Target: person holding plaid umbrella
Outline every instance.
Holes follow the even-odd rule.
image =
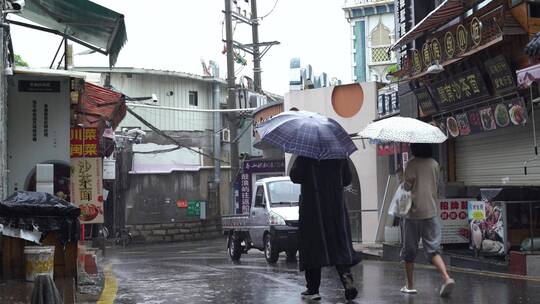
[[[357,294],[350,268],[361,261],[360,253],[353,250],[348,211],[345,204],[343,193],[344,187],[350,185],[352,177],[348,161],[348,157],[357,149],[347,132],[335,121],[318,114],[304,111],[289,111],[281,114],[260,125],[257,129],[263,143],[270,144],[297,156],[290,173],[291,181],[301,185],[301,195],[299,201],[299,268],[304,271],[308,289],[300,294],[304,300],[320,300],[319,288],[321,279],[321,268],[327,266],[335,266],[345,290],[345,299],[350,300],[356,298]]]

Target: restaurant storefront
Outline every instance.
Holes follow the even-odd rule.
[[[413,115],[440,128],[449,138],[447,142],[439,146],[437,156],[443,175],[440,193],[440,216],[443,223],[443,245],[452,251],[486,257],[495,257],[504,263],[509,261],[511,251],[523,253],[540,246],[529,245],[535,234],[540,236],[540,208],[540,197],[535,187],[540,186],[540,163],[531,162],[526,172],[523,164],[535,155],[533,126],[539,117],[531,106],[531,101],[538,96],[538,90],[519,89],[516,82],[516,71],[528,65],[528,58],[524,52],[528,39],[528,28],[524,26],[518,14],[508,6],[507,1],[468,1],[459,8],[454,0],[444,2],[398,41],[396,45],[406,49],[398,76],[405,85],[400,85],[400,103],[416,103],[418,111]],[[514,272],[521,274],[531,274],[523,270]],[[513,262],[520,260],[514,256]],[[426,31],[433,34],[423,35]]]

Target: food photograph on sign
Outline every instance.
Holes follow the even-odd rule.
[[[497,126],[502,128],[507,127],[510,123],[510,117],[506,105],[502,103],[501,103],[494,106],[494,111],[495,121],[497,125]]]
[[[456,119],[458,124],[459,130],[459,134],[462,136],[470,135],[471,131],[469,124],[469,121],[467,115],[467,113],[456,114]]]
[[[455,118],[451,116],[447,118],[447,126],[448,132],[452,137],[456,137],[459,136],[460,133],[458,124]]]
[[[497,203],[486,201],[470,201],[471,207],[468,211],[468,215],[471,235],[470,242],[471,249],[475,251],[477,255],[482,252],[485,255],[493,255],[497,256],[505,254],[504,237],[504,224],[503,220],[502,207],[501,203]]]
[[[471,133],[475,133],[482,132],[483,130],[480,114],[477,110],[472,110],[467,113],[469,124],[469,128],[470,126]]]
[[[522,100],[518,99],[507,104],[510,120],[512,124],[517,126],[521,125],[525,125],[527,122],[527,112],[524,104]]]
[[[487,108],[483,108],[479,111],[482,124],[484,130],[486,131],[495,130],[496,128],[495,120],[492,109],[491,107],[485,107]]]
[[[81,209],[80,222],[86,224],[100,223],[104,223],[103,204],[102,166],[102,162],[101,158],[71,158],[71,184],[70,188],[71,194],[70,196],[72,202]]]

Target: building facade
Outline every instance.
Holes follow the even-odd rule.
[[[218,235],[220,214],[229,212],[229,173],[227,165],[230,139],[222,123],[221,114],[210,111],[226,105],[226,83],[221,79],[210,76],[201,76],[179,72],[131,68],[77,68],[77,69],[101,74],[100,83],[124,94],[130,110],[116,131],[116,138],[118,144],[116,162],[120,178],[114,188],[118,190],[117,202],[120,212],[116,218],[122,218],[137,240],[148,242],[157,242],[197,239]],[[216,170],[215,158],[222,160],[220,168]],[[216,191],[218,182],[220,191]],[[221,151],[219,156],[214,151]]]
[[[472,248],[482,256],[506,261],[498,268],[518,274],[538,275],[537,264],[526,251],[535,251],[531,244],[540,231],[538,204],[540,180],[540,168],[535,160],[536,140],[535,120],[540,118],[535,100],[539,90],[524,88],[515,74],[535,63],[524,51],[538,19],[535,5],[527,2],[489,1],[453,1],[396,0],[398,38],[393,48],[399,52],[399,69],[395,74],[400,80],[398,95],[402,116],[415,117],[438,127],[449,137],[445,143],[435,146],[435,156],[441,167],[439,198],[439,216],[443,225],[442,244],[465,249]],[[534,86],[535,79],[532,72],[528,77]],[[474,261],[477,265],[483,261]]]
[[[345,17],[350,24],[351,28],[351,60],[353,69],[352,74],[353,81],[358,82],[374,81],[379,82],[389,82],[387,75],[395,69],[396,58],[395,53],[390,51],[390,46],[395,42],[394,1],[390,0],[346,0],[343,9],[345,13]]]
[[[351,225],[352,240],[356,242],[373,243],[377,238],[377,225],[383,200],[387,174],[387,160],[377,157],[376,147],[367,142],[363,143],[359,140],[354,140],[358,148],[350,157],[350,165],[353,177],[351,185],[345,189],[345,200],[348,208]],[[342,125],[350,135],[360,131],[376,118],[377,83],[373,82],[367,83],[357,83],[298,91],[291,91],[285,95],[284,109],[289,109],[293,107],[303,110],[319,113],[335,120]],[[291,155],[286,155],[285,159],[287,174],[292,164]]]

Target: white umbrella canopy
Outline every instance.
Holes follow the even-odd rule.
[[[370,124],[362,131],[357,134],[361,137],[383,142],[423,143],[441,143],[447,140],[447,136],[437,127],[413,118],[403,117],[390,117]]]

